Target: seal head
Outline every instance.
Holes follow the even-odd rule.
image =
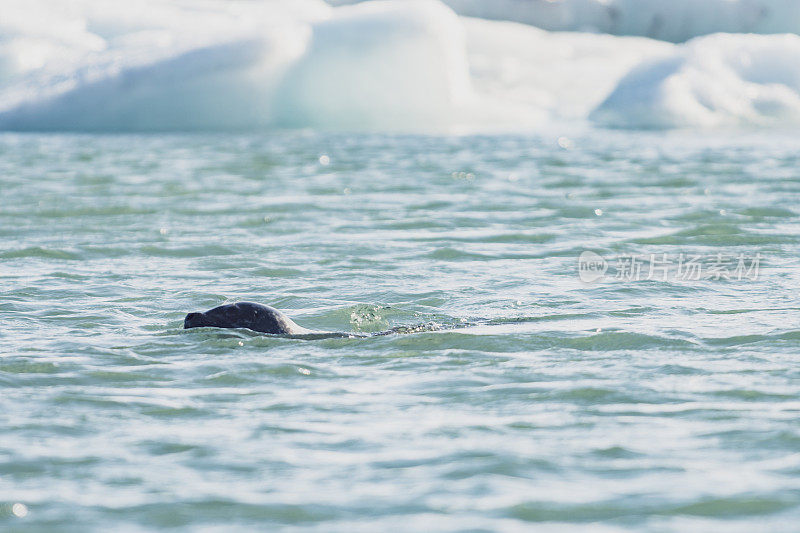
[[[203,327],[232,328],[244,328],[263,333],[274,334],[306,334],[312,331],[299,326],[283,313],[271,307],[251,302],[239,302],[239,303],[223,305],[204,312],[194,312],[187,315],[184,321],[184,329]]]

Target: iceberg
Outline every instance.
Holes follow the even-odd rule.
[[[735,126],[788,126],[800,124],[800,35],[750,35],[718,34],[695,39],[676,47],[669,53],[646,59],[623,78],[607,98],[591,113],[590,118],[596,123],[607,126],[625,128],[669,128],[692,127],[715,128]]]
[[[333,16],[313,25],[310,42],[305,52],[288,71],[277,94],[278,124],[284,126],[308,126],[328,128],[363,129],[383,128],[410,130],[439,128],[459,120],[458,115],[473,98],[467,58],[464,28],[455,13],[440,2],[431,0],[408,0],[403,2],[393,1],[375,1],[337,9]]]
[[[717,33],[674,44],[685,36],[723,28],[738,31],[797,28],[795,0],[557,0],[496,0],[491,2],[459,0],[375,0],[334,7],[321,0],[147,0],[125,5],[99,0],[4,0],[0,31],[0,130],[34,131],[264,131],[284,128],[461,133],[531,130],[564,123],[591,124],[613,128],[764,127],[800,125],[800,37],[791,33],[769,35]],[[535,13],[544,29],[525,24],[456,15],[453,7],[462,13],[525,20],[519,13]],[[665,19],[655,39],[642,36],[655,15]],[[609,27],[609,10],[619,10]],[[592,31],[549,31],[588,28]]]
[[[694,37],[715,33],[800,33],[800,3],[795,0],[490,0],[446,0],[459,14],[482,18],[520,22],[552,31],[578,31],[640,36],[681,43]]]
[[[4,11],[14,15],[0,21],[0,130],[133,131],[182,130],[216,130],[263,128],[271,126],[273,108],[271,96],[283,72],[305,49],[313,22],[330,15],[331,7],[319,0],[268,1],[259,3],[209,1],[192,3],[146,0],[141,3],[122,5],[93,0],[77,0],[68,4],[43,0],[5,0]]]

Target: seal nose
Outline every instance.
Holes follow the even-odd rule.
[[[202,327],[202,313],[193,312],[195,313],[190,313],[185,317],[184,324],[184,329],[188,329],[198,327]]]

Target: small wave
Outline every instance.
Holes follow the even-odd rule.
[[[552,242],[556,240],[556,234],[550,233],[497,233],[489,232],[484,234],[468,237],[462,237],[455,234],[451,236],[444,237],[441,235],[421,237],[412,237],[408,240],[423,242],[440,242],[444,240],[453,242],[468,243],[492,243],[515,244],[540,244]]]
[[[628,502],[611,500],[571,505],[554,505],[549,502],[532,502],[515,505],[507,509],[507,514],[513,518],[533,522],[592,522],[636,518],[645,515],[668,516],[727,517],[755,516],[772,514],[794,507],[794,502],[780,495],[772,497],[741,494],[728,497],[703,499],[672,504],[658,503],[649,503],[644,501]]]
[[[196,257],[219,256],[233,255],[237,252],[228,247],[220,245],[209,245],[182,247],[171,247],[151,245],[145,245],[138,250],[143,254],[152,256],[167,257]]]
[[[82,259],[81,255],[77,252],[60,249],[45,248],[36,246],[16,250],[12,250],[0,253],[0,257],[6,259],[35,258],[70,260],[77,260]]]
[[[483,261],[493,259],[493,256],[489,255],[465,251],[450,247],[443,247],[428,253],[425,256],[432,259],[443,261]]]
[[[259,267],[249,271],[253,276],[273,278],[293,278],[302,274],[302,271],[294,268],[279,268]]]
[[[665,337],[632,332],[616,331],[607,331],[584,337],[561,339],[559,344],[581,350],[602,351],[629,350],[656,349],[691,349],[697,347],[696,343],[688,340],[672,337]]]

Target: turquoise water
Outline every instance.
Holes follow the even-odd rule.
[[[444,137],[291,133],[264,135],[0,135],[0,413],[0,527],[23,531],[253,531],[279,528],[321,531],[714,531],[795,531],[800,517],[800,327],[798,323],[800,159],[796,138],[788,134],[702,135],[583,130],[553,135]],[[263,336],[240,330],[182,330],[184,314],[243,299],[274,305],[308,328],[364,333],[405,326],[409,332],[377,337],[303,340]],[[616,257],[649,254],[762,256],[757,279],[614,279]],[[578,256],[589,249],[611,265],[606,279],[586,285],[578,277]]]

